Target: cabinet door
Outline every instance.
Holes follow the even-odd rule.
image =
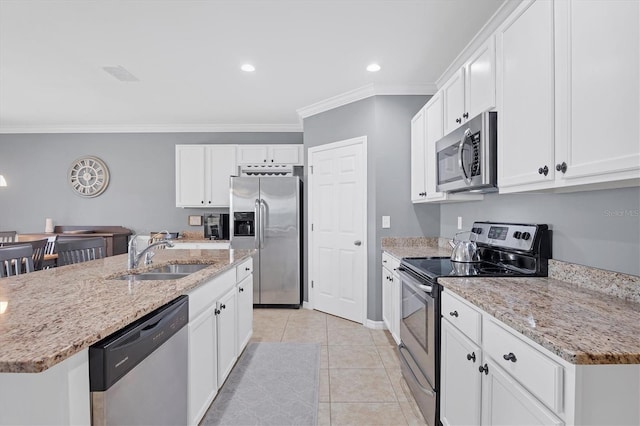
[[[205,145],[176,145],[176,207],[205,206],[205,176],[206,170],[205,166],[207,159],[205,155]]]
[[[437,92],[429,101],[425,106],[426,124],[425,150],[426,160],[425,174],[426,184],[426,192],[428,200],[435,200],[442,199],[444,194],[437,191],[437,162],[436,145],[437,141],[443,137],[443,99],[442,92]]]
[[[252,333],[253,311],[253,276],[249,275],[237,284],[237,306],[237,340],[238,346],[236,351],[238,355],[241,353],[251,338]]]
[[[207,147],[208,169],[206,184],[209,190],[207,191],[208,195],[207,206],[216,207],[230,207],[230,176],[237,176],[236,149],[236,145],[214,145]]]
[[[400,279],[398,275],[394,272],[391,276],[391,282],[390,280],[391,288],[391,301],[392,307],[390,311],[391,319],[390,321],[391,325],[391,334],[398,345],[401,342],[400,337],[401,305],[400,307],[401,299],[401,294]]]
[[[482,392],[483,403],[482,410],[482,424],[495,425],[562,425],[562,420],[557,417],[541,403],[494,363],[491,358],[485,356],[484,365],[489,369],[486,375],[482,374],[483,379]]]
[[[490,36],[488,40],[477,50],[465,65],[465,113],[462,115],[464,120],[471,119],[482,112],[491,108],[495,107],[495,89],[496,85],[495,56],[495,41],[494,36]]]
[[[423,108],[411,119],[411,200],[414,202],[424,201],[427,193],[426,188],[426,177],[425,173],[426,169],[425,165],[426,159],[425,152],[426,144],[426,122],[425,109]]]
[[[267,150],[267,145],[237,145],[237,159],[238,165],[255,164],[259,164],[266,163],[268,155]]]
[[[267,162],[278,164],[282,164],[299,165],[303,164],[302,151],[302,147],[299,145],[271,145],[268,150]]]
[[[543,183],[537,189],[552,186],[554,178],[554,44],[553,31],[553,2],[545,1],[524,1],[497,31],[498,108],[500,115],[498,122],[498,185],[501,191],[506,188],[524,184]]]
[[[189,364],[188,368],[189,380],[189,424],[197,425],[206,412],[218,389],[217,373],[216,332],[216,319],[213,308],[209,308],[188,324],[189,338],[188,348],[189,352]]]
[[[443,123],[444,127],[444,134],[447,134],[461,125],[463,119],[465,90],[464,85],[464,68],[461,68],[458,72],[451,77],[442,87],[444,112],[444,119]]]
[[[478,370],[482,357],[480,348],[467,338],[447,321],[443,319],[442,324],[441,351],[442,355],[441,368],[441,420],[444,425],[480,425],[481,407],[481,385],[482,375]]]
[[[559,179],[568,179],[567,184],[572,184],[571,179],[593,176],[594,181],[616,179],[605,175],[618,172],[627,172],[628,176],[618,176],[622,178],[639,178],[640,164],[640,1],[606,0],[582,1],[570,0],[556,3],[558,43],[557,53],[559,102],[558,123],[560,130],[556,144],[556,164],[567,163],[566,174],[556,172]]]
[[[218,377],[218,387],[221,387],[231,370],[236,360],[237,353],[236,336],[236,318],[237,314],[236,287],[234,286],[230,291],[220,298],[216,305],[218,313],[217,316],[217,355]]]
[[[387,268],[382,267],[382,303],[383,307],[382,312],[383,321],[387,329],[391,332],[392,330],[391,317],[392,319],[392,287],[390,279],[391,275]]]

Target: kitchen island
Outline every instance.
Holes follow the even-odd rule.
[[[245,261],[252,255],[252,250],[157,250],[152,266],[142,267],[137,272],[168,264],[206,263],[212,265],[180,279],[170,280],[144,281],[115,279],[126,274],[127,255],[115,256],[79,264],[65,266],[0,280],[0,424],[15,423],[29,423],[30,411],[48,410],[47,423],[57,424],[88,423],[89,408],[88,363],[87,353],[89,346],[181,295],[186,294]]]

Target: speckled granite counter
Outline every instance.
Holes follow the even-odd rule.
[[[398,259],[405,257],[450,257],[452,249],[446,242],[446,239],[435,237],[384,237],[381,242],[382,250],[387,252]]]
[[[441,278],[437,281],[446,289],[453,291],[481,309],[572,364],[640,364],[640,304],[594,290],[584,288],[552,278]]]
[[[212,263],[209,267],[177,280],[157,281],[133,281],[109,279],[126,273],[127,255],[120,255],[99,260],[0,279],[0,368],[0,372],[39,372],[47,369],[148,313],[214,277],[250,256],[253,250],[157,250],[154,259],[154,264],[140,270],[148,269],[170,263]]]

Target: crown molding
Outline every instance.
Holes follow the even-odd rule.
[[[493,35],[498,28],[523,0],[510,0],[504,2],[485,24],[470,41],[436,81],[437,88],[441,88],[446,81],[456,72],[460,69],[471,55],[487,40]]]
[[[300,120],[317,114],[373,96],[382,95],[433,95],[437,90],[436,84],[412,85],[375,85],[371,83],[361,87],[326,99],[296,110]]]
[[[303,130],[301,123],[294,124],[228,124],[168,125],[81,125],[74,126],[56,125],[32,126],[0,126],[0,134],[26,134],[31,133],[35,134],[46,133],[194,133],[198,132],[205,133],[230,132],[302,132]]]

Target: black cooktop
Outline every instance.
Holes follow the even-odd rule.
[[[432,258],[423,257],[419,258],[403,258],[402,264],[410,269],[417,274],[425,276],[433,281],[439,277],[455,276],[457,277],[476,276],[494,277],[511,276],[524,276],[528,274],[487,262],[467,263],[453,262],[448,258]]]

